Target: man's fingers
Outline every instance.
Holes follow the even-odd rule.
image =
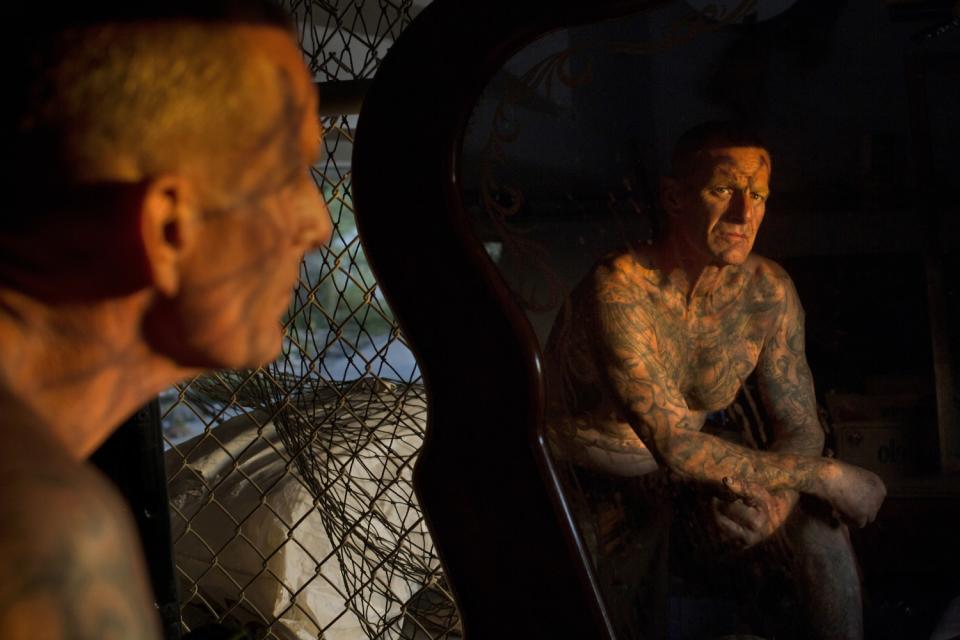
[[[746,548],[755,544],[761,537],[728,517],[717,510],[715,522],[722,538],[733,544]]]
[[[765,502],[771,499],[770,493],[762,486],[756,483],[748,482],[732,477],[723,477],[723,484],[725,488],[749,505],[760,509]]]
[[[716,508],[717,512],[723,515],[737,524],[749,530],[757,532],[763,531],[767,527],[768,519],[763,511],[759,508],[749,505],[744,501],[739,499],[734,502],[725,502],[717,499]]]

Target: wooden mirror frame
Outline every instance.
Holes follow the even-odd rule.
[[[359,230],[370,263],[420,365],[429,401],[428,432],[414,473],[414,485],[469,638],[614,638],[585,549],[576,531],[543,436],[544,395],[539,344],[531,328],[475,234],[463,206],[459,189],[459,161],[464,129],[474,105],[490,78],[517,50],[552,31],[661,5],[665,0],[523,0],[436,0],[415,19],[386,56],[364,102],[357,128],[353,159],[353,192]]]

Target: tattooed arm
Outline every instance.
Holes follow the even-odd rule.
[[[812,377],[805,355],[804,313],[793,284],[785,272],[774,265],[776,277],[784,291],[784,300],[779,317],[761,352],[757,370],[759,387],[764,405],[770,418],[773,434],[770,450],[816,456],[822,455],[824,438],[818,415]],[[831,470],[827,500],[837,507],[846,502],[856,502],[860,507],[860,518],[852,518],[859,524],[872,519],[887,493],[880,478],[867,470],[837,463]],[[791,492],[783,492],[778,496],[781,510],[786,503],[792,508],[796,498]]]
[[[795,453],[811,456],[821,456],[825,437],[819,421],[812,377],[805,355],[804,332],[804,314],[794,287],[787,275],[781,272],[778,279],[784,290],[784,300],[781,311],[773,330],[765,342],[758,361],[757,375],[761,396],[770,419],[773,433],[770,449],[774,451]]]
[[[6,454],[0,466],[0,562],[4,568],[0,580],[0,636],[6,640],[159,640],[160,634],[138,542],[125,506],[112,488],[93,471],[59,455],[49,459],[11,462]]]
[[[803,310],[789,276],[773,264],[770,281],[776,283],[780,301],[777,318],[761,349],[757,370],[760,393],[772,427],[773,435],[769,450],[782,453],[791,453],[809,456],[821,456],[825,438],[818,417],[812,376],[804,354],[804,325]],[[798,501],[799,492],[793,488],[770,492],[760,486],[737,481],[734,493],[740,498],[735,500],[713,500],[713,507],[716,524],[721,532],[747,546],[759,543],[771,535],[784,524]]]
[[[727,479],[738,486],[756,485],[768,492],[793,490],[811,494],[827,500],[844,516],[861,526],[874,517],[880,500],[861,491],[850,492],[851,466],[827,459],[790,453],[754,451],[698,431],[699,421],[687,405],[661,356],[668,348],[669,337],[664,335],[664,323],[656,321],[648,301],[640,296],[637,287],[621,272],[600,270],[595,280],[598,355],[606,380],[623,415],[661,465],[688,479],[720,485]]]

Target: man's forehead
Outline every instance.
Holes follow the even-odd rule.
[[[702,174],[709,179],[723,179],[746,180],[765,183],[769,180],[771,169],[770,157],[767,151],[758,147],[717,147],[705,150],[700,154],[701,168]]]
[[[769,153],[765,149],[758,147],[713,147],[703,151],[701,155],[705,163],[716,171],[743,173],[752,175],[762,172],[769,173],[771,166]]]
[[[301,135],[301,145],[305,154],[311,158],[317,154],[321,132],[318,116],[318,100],[317,89],[310,76],[303,58],[302,52],[294,40],[292,34],[283,29],[267,26],[244,26],[238,28],[251,48],[266,56],[280,71],[287,90],[298,107],[299,122],[290,122],[290,126],[299,127]]]
[[[266,63],[282,70],[293,90],[299,97],[304,98],[313,91],[311,78],[304,61],[303,54],[292,33],[280,27],[258,25],[231,25],[226,27],[239,42],[250,60],[258,60],[260,64]]]
[[[312,164],[319,154],[321,130],[318,115],[316,89],[293,35],[281,28],[244,25],[238,26],[230,25],[231,35],[238,37],[238,43],[245,54],[246,73],[243,91],[238,97],[249,111],[248,121],[250,125],[246,141],[242,172],[235,182],[236,197],[245,202],[273,193],[282,186],[289,185],[294,178],[302,176],[306,164]],[[233,165],[237,162],[232,156],[223,162]]]

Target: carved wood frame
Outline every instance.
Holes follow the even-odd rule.
[[[475,236],[460,199],[458,165],[464,127],[476,100],[493,73],[520,48],[551,31],[660,5],[665,0],[524,0],[437,0],[413,21],[385,58],[364,102],[357,128],[353,161],[353,190],[359,231],[371,265],[421,366],[429,402],[428,433],[415,470],[415,487],[457,603],[467,638],[614,638],[582,542],[576,532],[543,436],[544,396],[539,345],[528,322]]]

